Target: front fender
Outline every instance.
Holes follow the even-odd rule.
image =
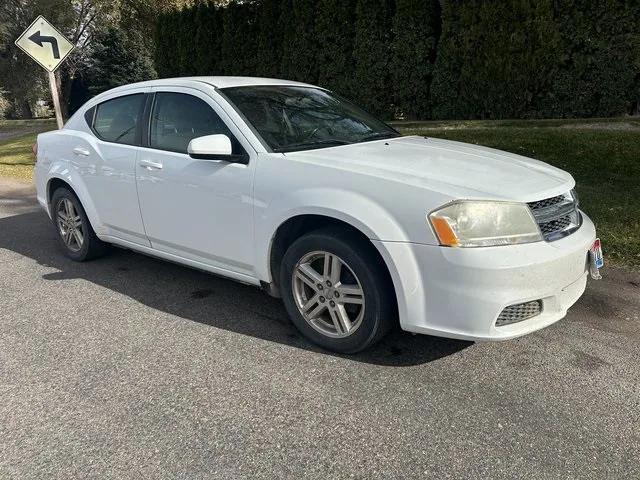
[[[270,204],[263,203],[256,206],[255,252],[257,277],[271,283],[270,256],[274,238],[279,227],[291,218],[302,215],[320,215],[342,221],[357,229],[372,240],[385,240],[408,241],[407,233],[384,206],[362,194],[352,191],[330,188],[316,187],[296,190],[284,195],[278,195]]]

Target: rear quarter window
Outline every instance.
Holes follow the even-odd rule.
[[[145,94],[133,94],[112,99],[104,102],[96,106],[91,125],[92,130],[100,139],[111,142],[129,145],[135,145],[139,144],[139,126],[145,99]]]

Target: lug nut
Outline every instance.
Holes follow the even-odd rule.
[[[320,296],[319,299],[320,302],[323,303],[324,303],[326,299],[325,298],[324,296]]]
[[[327,287],[331,287],[332,286],[331,281],[327,280],[326,283]]]
[[[335,303],[332,299],[330,302],[330,305],[331,307],[335,307]]]
[[[317,286],[318,290],[323,290],[323,286],[322,284],[318,284]]]
[[[338,291],[334,291],[334,294],[335,298],[339,298],[340,296],[339,292]]]

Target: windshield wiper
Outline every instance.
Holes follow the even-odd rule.
[[[334,139],[326,139],[322,140],[318,140],[309,142],[304,142],[293,144],[288,145],[278,148],[274,149],[274,152],[282,153],[296,150],[303,149],[306,147],[312,148],[316,147],[320,148],[324,146],[333,146],[346,145],[350,144],[350,142]]]
[[[361,138],[358,142],[363,142],[382,139],[389,138],[395,138],[401,136],[400,134],[393,132],[376,132],[378,133],[371,134]]]

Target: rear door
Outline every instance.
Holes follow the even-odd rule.
[[[88,141],[83,143],[80,139],[72,145],[74,158],[73,163],[82,177],[95,207],[104,234],[146,246],[150,245],[146,237],[139,208],[135,175],[136,164],[142,131],[142,117],[149,88],[130,91],[125,95],[113,97],[98,104],[86,112],[85,118],[93,134],[86,135]]]
[[[155,249],[201,263],[227,274],[231,273],[253,276],[253,210],[252,189],[256,155],[250,145],[219,105],[205,93],[194,89],[178,87],[154,87],[149,118],[149,128],[137,162],[137,177],[140,206],[148,238]],[[211,134],[224,134],[230,137],[234,153],[250,155],[248,165],[216,160],[195,160],[186,153],[190,139]]]

